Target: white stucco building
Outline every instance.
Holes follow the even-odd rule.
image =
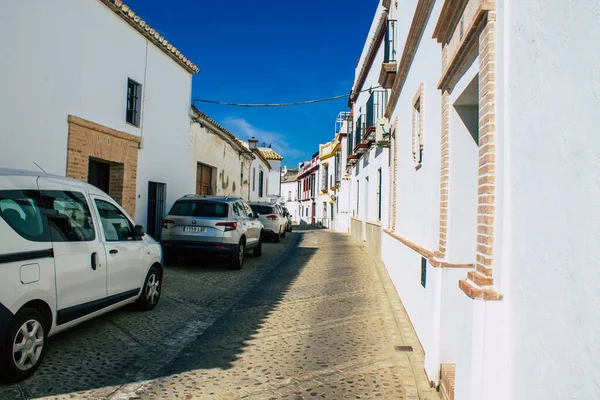
[[[281,193],[280,204],[287,208],[295,224],[299,223],[300,213],[299,214],[298,179],[298,169],[290,169],[284,166],[281,171]]]
[[[351,102],[355,125],[350,136],[354,144],[349,156],[353,236],[381,256],[398,291],[426,354],[423,364],[413,362],[413,368],[424,368],[429,380],[440,387],[443,399],[471,400],[597,398],[600,376],[597,355],[600,351],[600,325],[597,321],[600,243],[597,206],[600,192],[600,137],[592,132],[599,123],[600,89],[600,44],[599,3],[588,0],[577,3],[463,0],[394,2],[383,0],[378,7],[358,65]],[[369,99],[381,90],[388,100],[371,102],[383,105],[381,136],[370,134]]]
[[[0,80],[0,142],[0,166],[35,170],[35,162],[48,172],[91,182],[108,192],[154,235],[159,228],[161,218],[174,200],[192,190],[194,180],[189,167],[189,111],[192,77],[199,69],[178,50],[124,4],[115,0],[56,0],[58,1],[5,2],[0,13],[0,35],[10,39],[4,42]]]
[[[249,197],[251,193],[251,164],[256,157],[240,140],[214,120],[196,108],[192,107],[190,115],[192,121],[191,128],[191,169],[196,181],[196,194]]]
[[[320,162],[319,175],[320,190],[317,208],[318,217],[323,227],[329,228],[339,232],[348,232],[349,228],[349,179],[346,173],[346,164],[349,128],[352,124],[351,120],[352,116],[349,112],[341,112],[336,119],[334,138],[329,142],[320,146],[319,155]]]
[[[319,151],[313,155],[311,160],[303,162],[299,164],[298,179],[299,203],[299,207],[300,217],[299,221],[300,225],[316,225],[318,216],[317,203],[316,204],[319,188],[318,189],[319,183],[318,176],[320,163],[319,158]]]
[[[258,149],[262,155],[269,163],[271,167],[267,177],[267,200],[272,203],[279,203],[283,195],[281,188],[281,164],[283,157],[269,147],[259,147]]]

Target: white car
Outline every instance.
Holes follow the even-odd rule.
[[[163,274],[161,246],[142,230],[111,197],[92,185],[66,178],[35,172],[0,169],[0,379],[11,382],[22,380],[34,373],[39,366],[46,350],[47,337],[104,313],[134,302],[143,310],[153,309],[159,301]]]
[[[251,202],[250,205],[253,211],[259,215],[259,220],[264,225],[263,232],[264,237],[272,237],[275,243],[279,243],[281,238],[285,237],[287,230],[287,219],[283,215],[283,211],[280,205],[263,202]]]

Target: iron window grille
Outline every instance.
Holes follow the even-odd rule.
[[[140,126],[140,115],[141,101],[142,85],[138,83],[131,79],[128,79],[127,86],[127,99],[126,122],[127,122],[136,126]]]

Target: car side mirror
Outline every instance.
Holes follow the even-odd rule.
[[[255,219],[258,219],[260,215],[259,213],[255,213],[254,216]]]
[[[135,225],[134,230],[134,239],[137,240],[141,240],[141,239],[145,234],[144,227],[140,225]]]

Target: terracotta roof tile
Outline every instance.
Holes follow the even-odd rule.
[[[263,155],[266,159],[271,160],[279,161],[283,160],[283,157],[271,149],[269,148],[260,148],[259,150]]]
[[[119,16],[127,22],[139,32],[170,56],[190,73],[199,73],[200,69],[153,28],[143,20],[128,6],[120,0],[101,0],[104,4],[110,8]]]

